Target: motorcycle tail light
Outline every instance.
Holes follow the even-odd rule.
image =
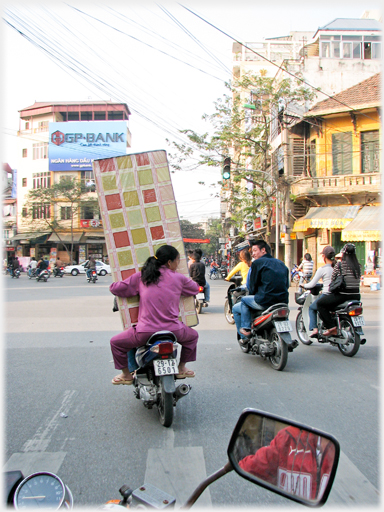
[[[199,292],[203,292],[204,291],[204,287],[203,286],[199,286]]]
[[[349,316],[358,316],[362,314],[363,313],[363,309],[362,307],[358,307],[353,309],[348,312]]]
[[[289,309],[287,308],[281,308],[274,312],[273,313],[273,317],[276,318],[276,317],[281,318],[287,318],[289,315]]]
[[[173,342],[164,342],[151,347],[150,350],[151,351],[160,355],[167,354],[172,354],[174,349],[173,344]]]

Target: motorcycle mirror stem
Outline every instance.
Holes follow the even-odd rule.
[[[198,486],[186,502],[180,509],[181,510],[188,509],[194,504],[204,491],[209,485],[222,477],[233,470],[232,464],[229,460],[226,465],[208,477],[198,485]]]

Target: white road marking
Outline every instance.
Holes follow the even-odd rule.
[[[352,505],[358,506],[375,505],[379,505],[379,492],[358,469],[345,454],[341,451],[339,463],[336,475],[330,495],[325,506],[335,506],[341,504],[345,506]]]

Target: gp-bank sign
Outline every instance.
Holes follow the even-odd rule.
[[[103,121],[85,122],[55,122],[49,123],[49,171],[92,170],[92,163],[94,159],[108,158],[126,154],[127,140],[127,122],[121,121]]]

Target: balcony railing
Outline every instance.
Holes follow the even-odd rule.
[[[381,191],[381,174],[377,173],[366,173],[368,174],[350,175],[342,175],[311,178],[304,178],[291,185],[291,191],[296,197],[311,195],[347,194],[362,192],[370,192],[372,193]]]

